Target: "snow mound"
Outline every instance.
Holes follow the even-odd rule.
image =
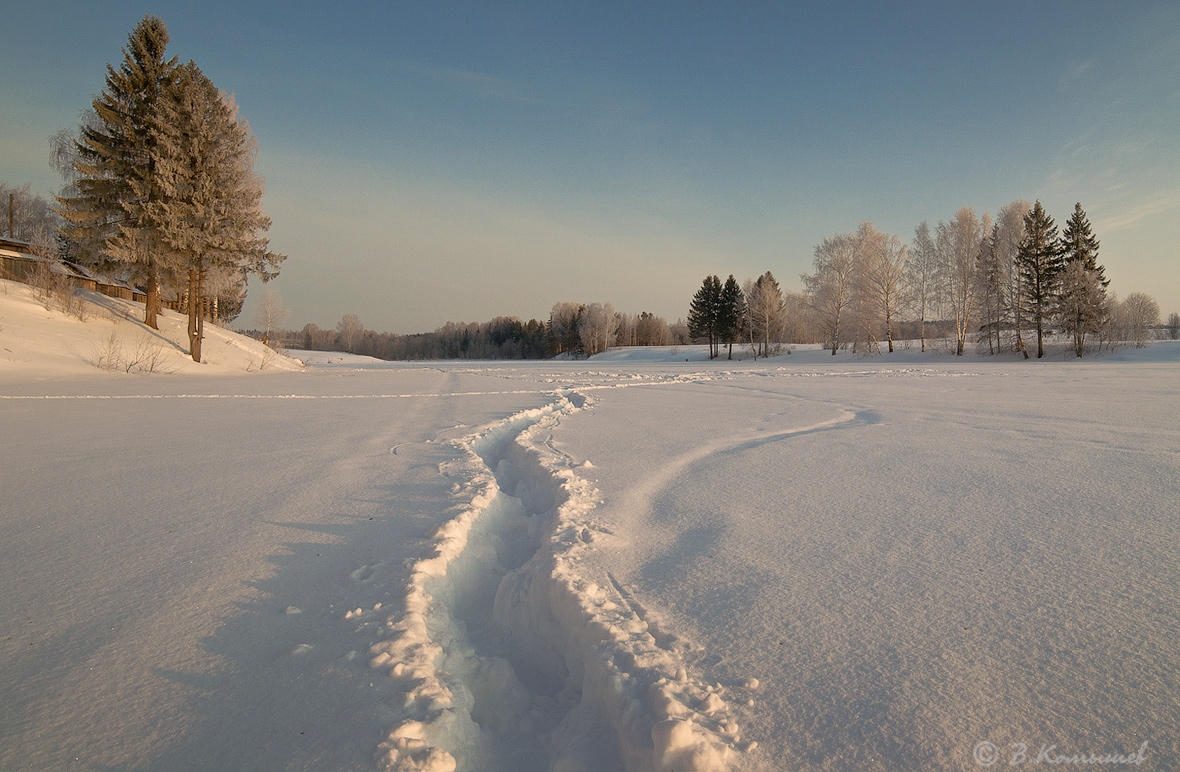
[[[47,380],[78,376],[176,373],[218,375],[300,370],[303,365],[271,350],[258,341],[208,323],[204,326],[203,363],[195,363],[188,354],[187,316],[166,309],[158,315],[158,331],[142,324],[143,305],[85,290],[74,290],[75,313],[66,313],[53,303],[40,300],[35,289],[17,282],[0,279],[0,374],[24,379]]]

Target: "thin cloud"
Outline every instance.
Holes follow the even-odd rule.
[[[1081,79],[1091,68],[1093,64],[1093,59],[1088,59],[1081,62],[1073,62],[1069,63],[1059,79],[1059,85],[1065,86]]]
[[[1172,192],[1165,192],[1132,207],[1103,218],[1103,227],[1107,230],[1117,230],[1150,216],[1180,208],[1180,194]]]
[[[507,103],[536,105],[541,104],[541,100],[526,93],[518,83],[504,78],[468,70],[431,67],[417,64],[407,65],[406,69],[437,82],[443,83],[486,99]]]

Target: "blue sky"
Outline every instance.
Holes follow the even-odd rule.
[[[172,37],[170,53],[196,61],[219,87],[233,93],[257,136],[273,247],[290,255],[275,286],[292,312],[288,325],[334,327],[344,313],[356,313],[367,328],[409,333],[503,314],[543,318],[556,300],[611,301],[618,309],[681,318],[705,274],[751,278],[767,270],[795,290],[819,240],[869,221],[908,242],[918,222],[949,220],[962,205],[993,213],[1013,198],[1040,199],[1061,224],[1079,201],[1091,217],[1114,292],[1149,292],[1165,314],[1180,309],[1180,5],[1173,2],[803,3],[515,3],[473,2],[309,3],[43,2],[7,8],[0,66],[0,178],[48,194],[60,184],[47,165],[49,135],[76,124],[135,25],[148,12],[164,18]],[[254,312],[249,304],[238,323],[249,327]]]

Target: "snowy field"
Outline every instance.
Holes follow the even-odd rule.
[[[128,342],[145,333],[130,320],[93,316],[85,324],[40,308],[19,287],[0,294],[0,652],[0,770],[178,771],[183,770],[709,770],[956,770],[1060,766],[1119,753],[1143,769],[1180,769],[1180,346],[1170,342],[1087,361],[1027,362],[914,353],[860,359],[805,350],[759,362],[702,362],[700,349],[612,352],[588,362],[394,364],[308,356],[308,367],[267,361],[253,343],[217,330],[207,366],[182,361],[153,375],[96,368],[94,346],[117,327]]]

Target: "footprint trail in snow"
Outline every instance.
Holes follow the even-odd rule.
[[[692,680],[672,636],[649,623],[649,615],[612,576],[594,581],[579,568],[587,551],[610,542],[612,535],[592,519],[600,494],[570,467],[570,458],[551,447],[550,433],[562,417],[591,404],[586,396],[572,390],[558,395],[552,404],[519,413],[453,443],[460,457],[439,470],[453,481],[454,515],[430,533],[425,555],[410,567],[404,610],[385,621],[381,638],[369,648],[370,665],[398,683],[402,695],[391,706],[397,718],[376,752],[378,768],[401,771],[502,770],[558,770],[565,772],[691,769],[712,772],[728,769],[744,746],[723,688]]]

